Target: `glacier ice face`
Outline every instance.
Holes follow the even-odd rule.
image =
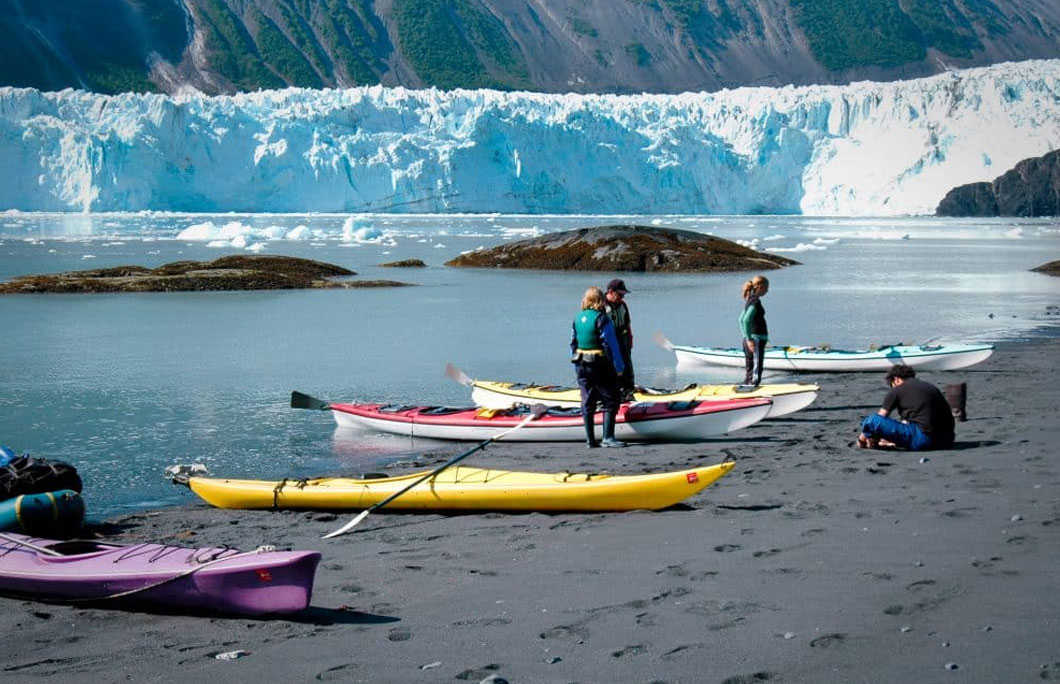
[[[930,213],[952,186],[995,178],[1022,159],[1039,156],[1060,146],[1060,60],[1002,64],[902,82],[778,88],[745,88],[715,93],[620,96],[390,89],[377,86],[340,90],[293,89],[216,97],[123,94],[111,97],[70,90],[54,93],[0,87],[0,160],[6,181],[0,185],[0,208],[36,211],[327,212],[425,212],[892,215]]]

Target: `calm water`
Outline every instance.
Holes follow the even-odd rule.
[[[939,341],[998,341],[1026,336],[1060,319],[1048,307],[1060,304],[1060,280],[1027,271],[1060,256],[1060,220],[814,219],[799,217],[546,217],[478,216],[362,217],[343,240],[345,216],[233,215],[218,216],[1,214],[0,219],[0,277],[129,264],[152,266],[183,259],[207,260],[243,250],[174,238],[191,225],[236,223],[243,241],[264,253],[300,256],[341,264],[368,278],[400,279],[417,288],[253,293],[11,296],[0,298],[5,339],[0,351],[0,442],[36,455],[71,461],[83,474],[91,517],[193,500],[189,492],[165,482],[161,471],[171,463],[204,462],[214,474],[268,478],[353,471],[418,451],[424,443],[335,429],[329,415],[289,409],[292,388],[326,399],[467,405],[469,392],[442,376],[449,360],[476,378],[569,383],[573,375],[566,360],[569,325],[586,286],[604,284],[613,274],[477,271],[446,268],[443,262],[466,250],[554,230],[633,221],[695,230],[778,250],[803,264],[769,274],[773,286],[765,301],[774,343],[862,348],[873,343]],[[656,385],[734,379],[733,370],[697,375],[676,372],[673,356],[650,342],[656,330],[678,343],[730,346],[738,342],[739,287],[749,274],[721,275],[625,275],[636,336],[634,358],[640,381]],[[402,258],[423,258],[427,269],[385,269],[377,264]],[[304,225],[303,239],[265,241],[261,231],[281,234]]]

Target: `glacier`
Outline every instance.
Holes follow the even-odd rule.
[[[751,88],[672,95],[564,95],[478,90],[413,90],[378,86],[327,90],[289,89],[224,96],[137,94],[107,96],[72,90],[51,92],[0,87],[0,210],[78,212],[172,211],[177,212],[307,212],[575,214],[798,214],[828,216],[930,215],[948,190],[964,183],[993,180],[1021,160],[1060,148],[1060,60],[1036,60],[954,71],[927,78],[887,83],[860,82],[842,86]]]

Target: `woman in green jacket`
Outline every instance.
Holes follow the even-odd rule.
[[[769,291],[769,280],[761,275],[756,275],[745,283],[742,290],[744,306],[740,321],[745,359],[745,375],[744,384],[758,386],[761,381],[765,349],[768,341],[768,328],[765,317],[765,311],[760,299]]]

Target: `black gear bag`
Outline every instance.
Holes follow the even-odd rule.
[[[7,465],[0,466],[0,500],[6,500],[20,495],[42,493],[67,489],[82,492],[82,482],[75,467],[63,462],[25,456],[13,458]]]

